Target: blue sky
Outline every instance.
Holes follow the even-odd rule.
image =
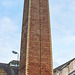
[[[75,0],[49,0],[50,8],[50,17],[51,25],[52,41],[53,57],[53,63],[54,67],[56,67],[75,57],[75,8],[74,10],[75,6]],[[12,54],[12,50],[14,50],[20,52],[20,48],[21,36],[22,20],[23,12],[23,8],[24,0],[0,0],[0,62],[8,63],[8,62],[12,60],[16,60],[17,59],[17,55]]]

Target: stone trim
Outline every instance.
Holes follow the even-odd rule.
[[[31,0],[29,0],[29,10],[28,21],[28,25],[27,38],[27,47],[26,60],[26,74],[24,75],[28,75],[28,64],[29,60],[28,60],[29,48],[29,36],[30,24],[30,14],[31,4]]]

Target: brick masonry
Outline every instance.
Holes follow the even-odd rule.
[[[52,58],[52,53],[51,38],[50,22],[49,15],[49,7],[48,0],[25,0],[24,5],[23,23],[22,28],[22,37],[21,42],[20,61],[20,68],[19,75],[53,75],[53,71]]]

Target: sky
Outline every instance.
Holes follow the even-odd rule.
[[[74,10],[75,6],[75,0],[49,0],[50,10],[50,16],[51,32],[52,44],[53,60],[53,66],[54,68],[74,58],[75,58],[75,49],[74,51],[75,47],[75,8]],[[13,50],[17,51],[19,54],[20,52],[21,36],[22,26],[23,10],[24,0],[0,0],[0,63],[7,63],[11,61],[12,60],[17,60],[17,55],[13,54],[12,51]]]

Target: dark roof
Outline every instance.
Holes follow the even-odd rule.
[[[70,75],[74,73],[75,73],[75,69],[74,71],[67,75]]]
[[[9,64],[1,63],[0,64],[0,69],[2,69],[9,75],[18,75],[18,67],[10,66]]]
[[[19,66],[19,61],[15,60],[13,60],[9,62],[9,64],[12,63],[14,64],[18,64]]]
[[[73,59],[69,61],[58,67],[53,70],[55,73],[58,69],[60,71],[61,70],[71,63],[74,59],[75,61],[75,58],[73,58]]]

